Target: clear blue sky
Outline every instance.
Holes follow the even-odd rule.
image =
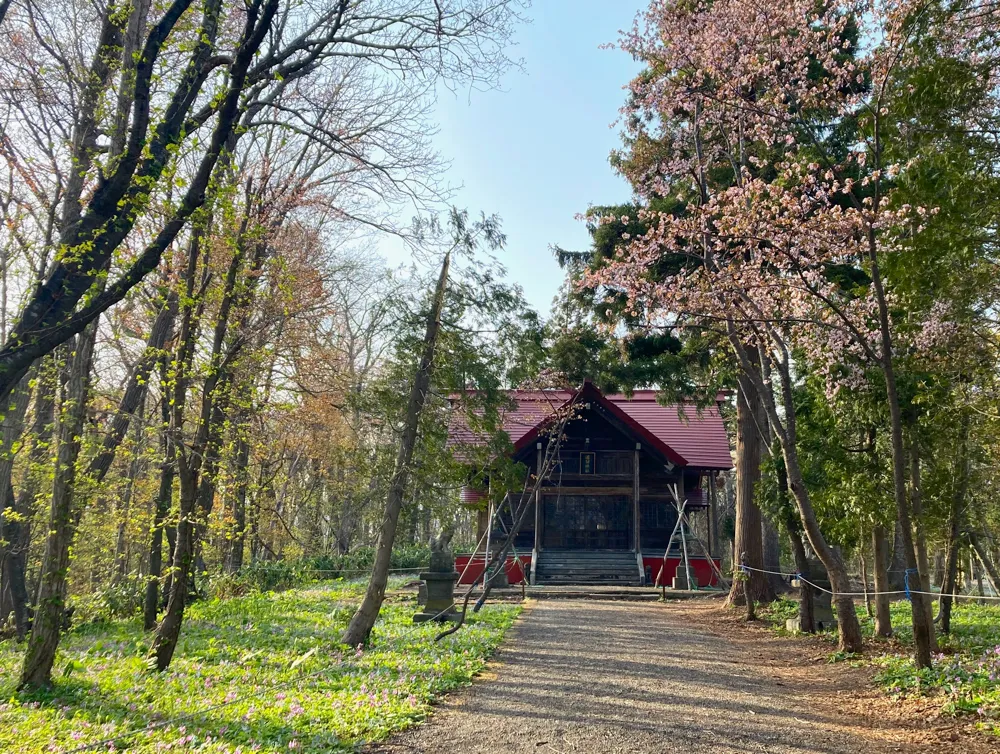
[[[608,166],[608,153],[620,143],[617,126],[612,128],[625,97],[623,88],[639,68],[624,51],[599,49],[600,45],[618,40],[619,30],[631,28],[636,12],[649,4],[634,0],[537,0],[529,11],[532,22],[518,29],[513,56],[523,58],[525,71],[507,74],[502,91],[443,93],[437,107],[440,130],[435,143],[442,156],[452,163],[446,179],[459,188],[453,203],[475,215],[483,211],[500,215],[509,245],[501,258],[513,279],[521,284],[530,303],[545,316],[562,279],[562,273],[549,250],[550,243],[571,249],[585,249],[590,240],[583,223],[574,217],[592,204],[606,204],[629,199],[629,186]]]

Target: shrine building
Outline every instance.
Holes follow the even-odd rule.
[[[660,404],[654,390],[640,390],[631,395],[604,395],[589,381],[578,391],[509,391],[513,407],[503,415],[503,427],[513,446],[513,459],[527,467],[533,476],[543,467],[554,418],[572,408],[563,436],[515,540],[515,553],[508,558],[507,575],[513,584],[524,579],[531,584],[585,584],[644,585],[663,579],[669,586],[686,548],[693,577],[701,587],[718,583],[707,557],[709,551],[718,566],[717,474],[732,468],[730,444],[718,402],[709,406]],[[463,488],[462,503],[479,507],[479,538],[499,541],[512,521],[493,516],[485,489]],[[483,444],[456,411],[449,432],[449,444],[455,447]],[[457,566],[466,584],[480,577],[483,569],[483,546],[476,556],[459,556]],[[678,527],[678,499],[691,525]]]

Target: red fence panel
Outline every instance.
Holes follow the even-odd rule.
[[[689,563],[692,574],[699,587],[719,586],[718,578],[708,561],[703,557],[690,558]],[[657,578],[664,567],[664,558],[660,556],[643,556],[643,569],[649,576],[649,584],[657,583]],[[670,555],[666,559],[666,565],[663,576],[659,580],[661,584],[665,583],[669,587],[676,572],[677,567],[682,563],[683,557]],[[714,558],[717,567],[721,567],[721,559]]]
[[[455,558],[456,569],[460,575],[459,584],[470,584],[482,579],[486,559],[481,554],[474,557],[468,554],[457,554]],[[527,581],[525,574],[530,574],[531,560],[531,554],[521,555],[516,558],[512,555],[507,557],[505,568],[507,575],[510,584],[519,584]]]

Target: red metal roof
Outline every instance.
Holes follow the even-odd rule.
[[[635,391],[631,399],[621,395],[609,395],[607,399],[667,445],[677,450],[686,460],[689,466],[713,469],[729,469],[733,466],[729,440],[724,423],[717,405],[699,409],[695,404],[662,405],[656,401],[656,391],[650,390]]]
[[[728,435],[717,405],[699,409],[695,404],[662,405],[656,400],[656,390],[636,390],[631,397],[616,394],[604,396],[592,384],[587,383],[579,400],[595,399],[633,429],[640,438],[678,465],[710,469],[731,469],[732,463]],[[535,391],[512,390],[508,393],[516,405],[502,416],[502,426],[517,450],[524,448],[537,437],[547,418],[573,398],[574,392],[557,390]],[[478,445],[482,441],[468,426],[459,413],[454,412],[449,430],[449,445]]]

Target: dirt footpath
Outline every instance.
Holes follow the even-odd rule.
[[[819,651],[807,642],[779,638],[748,629],[719,609],[718,602],[703,600],[672,604],[548,599],[534,604],[510,634],[490,671],[466,691],[451,696],[425,723],[368,751],[386,754],[567,753],[571,752],[649,754],[676,752],[715,754],[745,752],[852,754],[859,752],[991,752],[984,740],[963,735],[954,727],[929,731],[907,719],[894,720],[866,689],[864,671],[826,664],[824,658],[804,656]]]

